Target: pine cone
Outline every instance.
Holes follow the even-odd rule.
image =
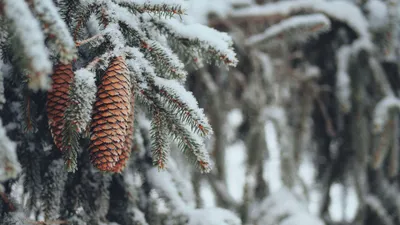
[[[113,171],[113,170],[120,158],[124,149],[124,145],[128,127],[130,110],[130,79],[125,61],[122,57],[117,57],[112,60],[103,77],[97,91],[91,125],[91,142],[89,148],[91,161],[95,167],[102,171]]]
[[[128,128],[127,133],[125,139],[123,150],[121,156],[120,154],[120,159],[115,166],[113,171],[118,173],[122,171],[125,168],[126,164],[130,157],[133,143],[134,127],[134,108],[135,100],[133,92],[132,92],[130,100],[130,104],[131,108],[128,121]]]
[[[48,91],[47,100],[47,111],[49,124],[51,133],[53,137],[56,147],[61,151],[63,151],[62,146],[62,136],[61,132],[64,125],[64,115],[67,108],[69,104],[69,94],[70,88],[74,78],[74,74],[72,68],[72,64],[64,64],[60,63],[54,67],[54,73],[51,77],[52,81],[52,88]]]

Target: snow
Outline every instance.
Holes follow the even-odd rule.
[[[18,38],[21,49],[27,59],[28,66],[27,66],[30,72],[31,79],[29,83],[29,87],[34,90],[42,89],[46,90],[50,88],[50,79],[48,75],[52,72],[52,65],[49,59],[48,52],[44,42],[45,38],[41,29],[39,22],[35,19],[24,0],[3,0],[4,9],[3,11],[5,16],[13,25],[14,30]]]
[[[21,167],[18,161],[16,150],[17,144],[12,141],[8,138],[5,128],[4,128],[1,119],[0,121],[0,182],[2,182],[7,181],[7,180],[12,178],[16,178],[17,176],[21,171]]]
[[[309,35],[311,36],[330,29],[330,21],[327,17],[322,14],[310,14],[312,15],[307,15],[293,16],[288,19],[282,21],[266,29],[263,33],[254,35],[250,37],[246,40],[246,45],[255,45],[261,43],[259,42],[264,42],[274,38],[279,38],[280,36],[285,34],[294,37],[297,35]]]
[[[225,209],[219,208],[203,208],[201,209],[195,209],[188,213],[189,219],[187,225],[241,225],[241,220],[234,214],[232,212]]]
[[[60,16],[55,5],[54,5],[53,1],[49,0],[34,0],[33,3],[34,7],[33,7],[35,11],[39,18],[46,27],[45,32],[55,36],[56,44],[61,57],[60,60],[62,63],[66,64],[76,57],[76,53],[75,44],[71,35],[66,25]]]
[[[252,216],[256,222],[254,224],[261,225],[272,225],[276,224],[295,225],[300,221],[312,225],[322,225],[325,223],[317,217],[309,214],[306,204],[298,199],[291,191],[285,188],[282,188],[272,194],[263,201],[260,206],[255,209],[253,209]]]
[[[313,0],[288,0],[280,2],[268,3],[261,6],[255,4],[254,6],[236,10],[230,13],[230,16],[234,18],[245,18],[249,19],[254,18],[285,18],[294,13],[300,11],[310,11],[316,13],[322,13],[334,19],[348,24],[352,29],[356,31],[359,36],[368,39],[370,39],[368,22],[359,9],[359,8],[350,2],[342,0],[333,1]]]
[[[173,184],[173,178],[169,172],[167,171],[160,171],[156,168],[152,168],[147,172],[147,176],[149,180],[150,183],[156,188],[157,188],[162,196],[169,200],[169,204],[175,208],[178,212],[185,212],[186,208],[186,204],[185,203],[178,192],[176,188]],[[169,184],[170,185],[165,185],[165,184]]]
[[[358,203],[357,194],[354,187],[346,187],[347,189],[341,184],[334,184],[331,186],[330,195],[331,201],[329,209],[329,212],[333,220],[338,221],[351,221],[356,215],[358,208]],[[346,193],[347,195],[343,202],[343,197]]]
[[[175,31],[177,36],[184,38],[194,41],[200,41],[204,49],[210,48],[215,49],[219,54],[224,55],[233,62],[229,63],[230,66],[235,66],[238,62],[236,58],[236,54],[231,46],[233,42],[231,37],[226,33],[218,31],[214,29],[201,24],[196,23],[190,24],[183,24],[176,19],[165,20],[165,24]]]
[[[299,213],[297,214],[296,214],[287,218],[288,219],[283,219],[280,225],[297,225],[300,220],[302,224],[313,225],[324,225],[324,222],[317,217],[313,217],[309,215],[311,214],[305,213]]]
[[[226,122],[224,126],[224,131],[226,136],[226,140],[230,143],[235,141],[237,129],[242,123],[243,121],[243,115],[240,109],[233,109],[227,114],[226,118]]]
[[[128,11],[128,9],[121,7],[118,5],[108,1],[107,6],[107,12],[109,17],[116,19],[124,23],[141,36],[143,37],[147,36],[145,34],[140,27],[140,22],[138,17],[133,15],[132,13]]]
[[[351,52],[351,51],[350,47],[346,46],[344,46],[339,49],[336,56],[337,63],[336,84],[336,96],[341,106],[343,111],[347,113],[351,110],[351,81],[348,72],[348,64],[350,60]]]
[[[72,101],[80,102],[77,104],[78,110],[78,117],[75,121],[77,122],[78,128],[81,131],[85,131],[88,126],[89,122],[91,121],[92,107],[96,99],[96,95],[97,89],[95,82],[95,74],[92,72],[83,68],[75,71],[74,89],[74,93],[72,96]]]
[[[230,171],[226,174],[227,178],[227,186],[228,190],[227,190],[234,199],[239,202],[242,200],[243,194],[243,187],[245,183],[245,174],[246,168],[245,161],[246,157],[245,146],[243,142],[237,142],[231,146],[226,149],[226,153],[225,157],[226,157],[225,163],[226,167],[226,171]]]
[[[389,113],[391,109],[395,109],[400,110],[400,99],[399,99],[394,96],[386,96],[378,102],[378,103],[375,107],[374,111],[373,122],[374,129],[372,130],[376,133],[381,133],[383,130],[390,116]]]
[[[209,136],[213,133],[210,125],[209,125],[207,117],[205,116],[202,108],[199,108],[198,103],[192,92],[188,91],[178,82],[174,80],[169,80],[162,78],[158,77],[154,77],[155,85],[160,87],[166,90],[173,98],[179,100],[176,101],[178,108],[188,108],[189,110],[184,111],[192,113],[191,117],[195,120],[196,125],[202,125],[206,133],[198,132],[203,136]]]
[[[375,29],[375,30],[383,28],[383,27],[388,25],[389,21],[389,16],[388,9],[386,5],[383,1],[375,0],[369,0],[365,5],[366,8],[369,13],[368,14],[368,21],[371,28],[371,29]]]

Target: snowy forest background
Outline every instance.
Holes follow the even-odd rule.
[[[0,36],[2,59],[0,63],[0,224],[13,225],[27,224],[178,225],[291,225],[400,224],[399,135],[400,86],[399,61],[400,6],[398,0],[301,0],[279,1],[257,0],[127,0],[97,1],[105,9],[90,9],[84,31],[75,33],[78,39],[87,41],[77,42],[71,28],[79,22],[64,16],[70,11],[61,9],[77,9],[71,15],[86,14],[83,5],[98,4],[90,0],[53,0],[9,0],[0,0]],[[17,4],[25,4],[39,21],[48,25],[43,28],[45,35],[54,34],[59,41],[45,40],[50,53],[58,52],[50,59],[70,62],[74,56],[72,37],[79,48],[76,72],[75,97],[85,106],[94,104],[96,75],[104,73],[110,60],[106,52],[95,49],[111,49],[114,55],[126,51],[133,59],[127,61],[128,68],[138,74],[131,78],[139,93],[145,93],[147,83],[167,89],[177,87],[162,81],[168,76],[184,84],[197,100],[212,128],[213,134],[204,139],[205,152],[195,152],[192,160],[187,160],[180,152],[183,143],[168,143],[170,148],[161,143],[160,154],[154,152],[155,141],[167,137],[154,131],[155,119],[136,107],[132,154],[126,168],[120,173],[101,172],[93,167],[87,150],[87,136],[82,134],[75,163],[72,156],[62,156],[53,142],[47,120],[45,83],[47,78],[46,55],[40,52],[45,44],[36,42],[42,37],[26,27],[34,26],[19,14]],[[129,39],[124,32],[136,25],[145,31],[147,40],[169,60],[163,61],[145,50],[150,48],[143,41],[137,48],[124,46],[119,38],[126,37],[126,45],[134,46],[135,38]],[[231,36],[198,26],[186,30],[176,23],[162,23],[172,18],[187,24],[201,23]],[[80,122],[87,125],[90,119],[90,111],[78,107],[83,116],[78,116]],[[206,48],[208,55],[203,64],[198,61],[196,49]],[[177,98],[193,100],[182,91],[176,93]],[[109,14],[106,22],[97,16],[108,10]],[[158,27],[168,35],[155,34],[151,29]],[[129,28],[113,26],[113,18]],[[23,71],[18,61],[31,62]],[[158,67],[171,64],[173,73]],[[38,76],[27,79],[23,77],[33,71]],[[48,6],[58,6],[59,15]],[[72,166],[65,167],[66,160],[73,160]],[[149,103],[135,96],[143,106]],[[12,38],[15,32],[18,40],[10,44]],[[146,76],[153,72],[162,78]],[[184,68],[172,51],[185,63]],[[179,38],[176,43],[167,38]],[[99,55],[100,63],[92,58]],[[141,20],[127,17],[134,15]]]

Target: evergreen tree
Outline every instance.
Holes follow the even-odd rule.
[[[0,223],[9,225],[16,224],[152,224],[240,224],[240,220],[231,212],[221,209],[200,209],[195,206],[190,184],[185,177],[185,172],[177,166],[181,156],[171,158],[170,154],[180,149],[190,164],[185,169],[190,172],[194,166],[201,173],[208,172],[213,168],[205,143],[213,131],[192,93],[186,90],[187,68],[198,68],[207,63],[230,67],[237,64],[231,38],[226,34],[199,24],[185,23],[185,1],[177,0],[27,0],[0,0],[0,51],[2,58],[0,62],[0,119]],[[203,220],[211,213],[216,214],[208,220]]]

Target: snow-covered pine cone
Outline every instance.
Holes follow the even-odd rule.
[[[124,58],[120,56],[113,59],[107,69],[98,88],[92,117],[91,128],[91,142],[89,148],[91,163],[97,168],[102,171],[108,171],[113,172],[115,167],[120,160],[124,150],[125,140],[128,128],[130,111],[131,109],[130,105],[131,89],[130,78]]]
[[[134,110],[135,98],[133,92],[132,92],[130,100],[130,104],[131,108],[128,121],[128,127],[123,150],[119,160],[114,168],[114,172],[120,173],[118,172],[120,172],[125,168],[126,164],[130,157],[133,143],[134,127]]]
[[[64,125],[64,116],[65,112],[68,107],[69,103],[69,93],[74,77],[74,73],[72,69],[72,64],[64,64],[60,63],[55,66],[53,75],[51,76],[52,82],[52,86],[47,95],[47,112],[50,129],[55,144],[57,148],[61,151],[63,151],[62,146],[62,134],[61,132]]]

